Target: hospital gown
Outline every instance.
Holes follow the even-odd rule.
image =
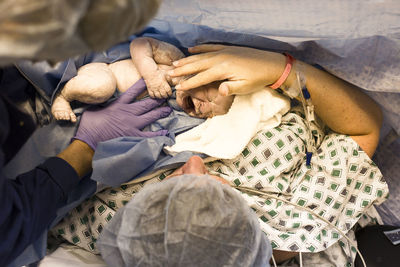
[[[219,175],[238,187],[247,187],[259,191],[269,192],[272,196],[266,197],[242,193],[244,198],[259,218],[261,228],[268,237],[274,249],[289,251],[314,252],[323,251],[329,247],[342,249],[342,253],[354,260],[356,248],[351,248],[335,228],[317,217],[320,216],[349,235],[353,236],[352,228],[363,214],[372,209],[371,205],[381,203],[388,196],[388,188],[378,168],[351,137],[331,132],[323,127],[312,126],[313,137],[316,142],[316,151],[312,158],[310,167],[305,164],[305,143],[307,132],[304,116],[296,107],[282,118],[282,124],[275,128],[258,132],[238,157],[230,160],[219,160],[206,164],[210,173]],[[98,253],[95,242],[107,222],[111,220],[116,211],[125,204],[147,183],[161,182],[171,171],[167,171],[156,175],[146,182],[125,184],[117,188],[109,188],[99,193],[73,211],[52,230],[53,234],[94,253]]]

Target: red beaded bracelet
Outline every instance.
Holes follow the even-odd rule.
[[[284,53],[284,54],[286,57],[286,65],[284,70],[281,76],[276,82],[271,85],[269,85],[270,88],[275,89],[279,88],[286,80],[289,75],[292,68],[293,63],[295,59],[289,54],[288,53]]]

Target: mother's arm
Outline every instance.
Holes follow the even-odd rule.
[[[219,88],[220,94],[244,94],[265,88],[274,83],[281,75],[285,67],[285,56],[278,53],[243,47],[216,45],[201,45],[188,50],[199,54],[181,59],[174,63],[175,69],[167,74],[173,77],[196,74],[195,76],[182,82],[176,88],[182,90],[188,90],[218,80],[224,81]],[[358,88],[326,72],[300,61],[296,61],[290,74],[283,86],[287,87],[291,86],[295,79],[295,71],[301,69],[306,78],[306,85],[310,93],[317,114],[333,131],[351,136],[371,158],[378,144],[380,128],[382,121],[382,114],[378,105]]]
[[[379,140],[380,129],[382,122],[382,113],[380,108],[377,103],[355,86],[332,75],[322,70],[318,69],[303,62],[297,61],[284,86],[289,87],[294,83],[296,78],[295,71],[300,67],[306,78],[306,86],[310,93],[313,105],[317,114],[326,124],[331,129],[336,132],[348,135],[357,142],[364,151],[371,157],[375,150]]]

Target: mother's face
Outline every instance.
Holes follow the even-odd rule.
[[[233,102],[234,96],[222,96],[218,93],[218,89],[220,82],[214,82],[191,90],[185,91],[177,90],[176,97],[177,104],[187,113],[191,116],[202,118],[209,118],[218,115],[222,115],[227,113]]]

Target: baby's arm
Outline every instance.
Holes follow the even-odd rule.
[[[174,61],[183,58],[184,54],[179,49],[172,45],[158,40],[146,37],[141,37],[133,40],[130,45],[130,53],[133,61],[137,69],[143,78],[148,88],[149,95],[154,98],[166,98],[171,95],[172,92],[170,84],[174,85],[178,82],[176,80],[172,80],[166,75],[166,71],[173,68],[172,63]]]

